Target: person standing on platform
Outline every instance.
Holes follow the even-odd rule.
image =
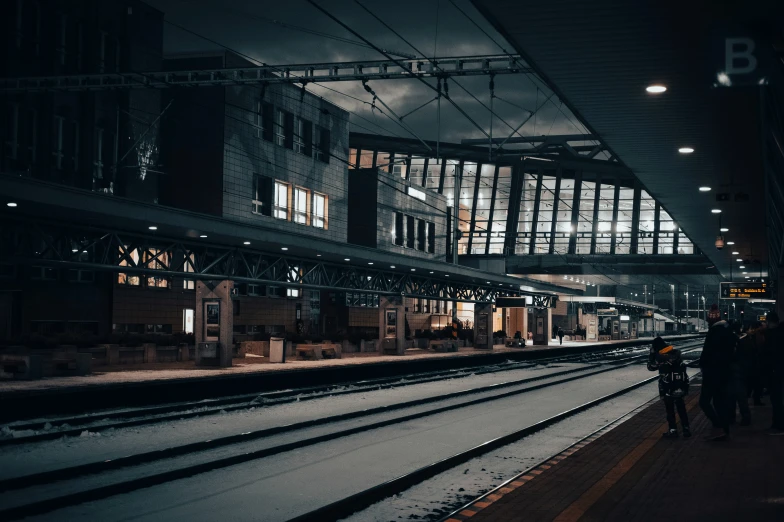
[[[771,430],[776,433],[780,434],[784,433],[784,327],[779,322],[779,318],[777,312],[770,312],[767,316],[767,325],[765,347],[765,362],[768,369],[768,384],[773,416]]]
[[[701,408],[711,422],[713,427],[711,433],[705,438],[709,440],[726,440],[729,435],[729,405],[728,396],[731,384],[731,364],[737,338],[730,330],[726,321],[721,320],[719,308],[714,303],[708,314],[709,329],[706,337],[699,364],[702,371],[702,389],[699,402]]]
[[[688,393],[689,385],[689,378],[679,350],[670,345],[667,345],[661,337],[656,337],[652,343],[647,365],[649,371],[659,371],[659,394],[665,404],[666,416],[669,428],[662,436],[666,438],[678,438],[678,433],[675,412],[676,408],[681,421],[683,436],[687,438],[691,436],[684,398]]]
[[[730,415],[729,419],[731,424],[735,424],[736,412],[736,407],[740,411],[741,417],[740,426],[749,426],[751,423],[751,411],[748,403],[750,374],[753,366],[754,341],[753,334],[744,333],[740,335],[734,349],[731,367],[731,387],[729,393]]]
[[[753,352],[749,354],[751,366],[749,370],[747,385],[747,389],[749,396],[751,396],[756,406],[760,406],[764,405],[761,399],[765,385],[765,374],[763,362],[763,352],[765,344],[765,323],[757,321],[749,331],[749,336],[751,339],[751,348]]]
[[[564,333],[563,329],[559,327],[557,331],[557,335],[559,339],[559,344],[562,345],[563,341]]]

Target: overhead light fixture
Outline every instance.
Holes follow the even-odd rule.
[[[691,147],[682,147],[678,149],[678,152],[684,154],[689,154],[694,152],[694,149]]]
[[[249,245],[252,243],[249,241],[244,241],[243,244],[245,245]]]
[[[741,269],[745,269],[745,267],[746,266],[742,265],[738,267]]]
[[[739,252],[738,251],[734,251],[733,250],[732,255],[739,255]]]
[[[208,236],[204,234],[203,234],[198,237],[202,238],[207,238]]]
[[[729,230],[729,229],[725,227],[721,227],[723,228],[720,228],[720,232],[728,232]]]
[[[432,274],[435,272],[431,271],[428,273]]]
[[[749,276],[745,276],[745,279],[749,279],[750,277]]]
[[[152,231],[153,231],[157,230],[157,226],[149,226],[148,229]]]
[[[414,268],[409,269],[412,271],[416,271],[416,269]]]
[[[348,262],[349,260],[350,262],[350,258],[344,258],[344,261]]]
[[[742,259],[741,258],[737,258],[736,261],[738,262],[742,262]]]
[[[17,203],[13,202],[8,202],[7,205],[9,207],[16,207],[18,206]]]
[[[317,254],[316,257],[322,257],[322,254]]]
[[[648,85],[650,86],[646,87],[646,92],[653,94],[657,94],[664,93],[667,89],[667,87],[663,85],[659,84]]]
[[[743,272],[744,275],[748,273],[749,272]]]
[[[284,251],[288,251],[288,247],[281,247],[281,250]]]
[[[730,241],[725,244],[729,245],[734,245],[735,243],[734,241]]]
[[[371,262],[368,262],[368,265],[372,265],[375,263]]]
[[[80,250],[76,248],[73,248],[72,251],[72,253],[76,253]]]
[[[703,192],[707,192],[711,190],[711,187],[707,186],[701,186],[700,188],[699,186],[699,191]]]
[[[450,275],[449,274],[445,274],[445,277],[449,277]]]
[[[712,209],[711,212],[715,214],[718,214],[722,212],[721,209]]]
[[[395,269],[396,268],[395,265],[391,265],[390,267],[391,269]]]

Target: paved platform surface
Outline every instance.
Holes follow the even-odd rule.
[[[767,432],[771,419],[770,406],[752,407],[753,423],[748,427],[733,426],[730,441],[714,442],[703,440],[711,426],[697,405],[699,388],[695,386],[687,402],[693,435],[690,439],[665,440],[661,436],[666,428],[663,404],[658,399],[625,422],[595,435],[523,474],[451,517],[448,521],[492,522],[513,520],[571,522],[615,521],[620,522],[645,521],[689,522],[710,521],[784,521],[784,435],[772,435]]]
[[[426,350],[407,350],[405,356],[385,356],[374,353],[360,353],[344,354],[343,359],[335,359],[312,361],[289,360],[282,364],[270,363],[267,357],[235,358],[231,368],[212,368],[198,367],[192,362],[133,364],[94,367],[93,374],[86,376],[53,377],[30,381],[0,381],[0,392],[18,392],[51,391],[56,389],[123,384],[141,384],[150,382],[237,375],[245,375],[258,373],[348,367],[356,365],[460,358],[465,357],[485,357],[489,354],[518,353],[532,353],[559,348],[571,348],[619,345],[629,344],[629,340],[619,341],[591,342],[581,341],[565,341],[560,346],[556,340],[548,346],[533,346],[529,345],[524,348],[511,348],[496,346],[492,351],[469,348],[460,348],[458,352],[446,353],[436,353]],[[690,338],[694,335],[666,337],[669,339]],[[651,340],[642,338],[635,341],[645,342]]]

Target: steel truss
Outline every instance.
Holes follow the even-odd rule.
[[[0,79],[0,91],[10,93],[52,91],[88,91],[118,89],[251,85],[284,83],[299,84],[347,81],[361,81],[416,78],[447,78],[456,76],[494,75],[531,73],[532,69],[519,67],[519,56],[491,55],[434,59],[436,65],[425,59],[406,59],[396,60],[262,66],[238,68],[151,72],[123,72],[77,75],[44,76]]]
[[[430,299],[453,300],[465,302],[492,303],[500,296],[533,296],[534,306],[555,306],[555,296],[526,292],[512,287],[504,288],[422,276],[406,273],[325,262],[256,251],[250,249],[167,239],[130,233],[90,228],[78,228],[33,221],[8,221],[0,232],[0,263],[11,263],[106,271],[162,278],[213,280],[229,279],[236,282],[255,283],[293,288],[335,290]]]

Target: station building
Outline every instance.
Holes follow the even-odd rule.
[[[234,338],[276,333],[381,335],[384,307],[399,309],[407,335],[449,326],[453,312],[469,327],[497,296],[528,297],[524,306],[492,309],[483,331],[532,334],[545,343],[550,331],[559,327],[587,339],[633,336],[648,329],[641,322],[651,308],[683,309],[680,286],[671,306],[656,300],[626,298],[628,275],[644,264],[652,275],[665,265],[668,272],[703,273],[709,263],[667,211],[617,159],[583,135],[531,138],[488,162],[486,150],[474,143],[439,143],[351,132],[348,112],[294,84],[274,81],[275,73],[265,73],[268,80],[249,85],[192,86],[163,89],[54,89],[7,94],[3,103],[2,193],[18,207],[3,207],[2,252],[0,256],[0,338],[8,342],[26,335],[194,332],[198,280],[223,278],[231,281]],[[43,11],[36,2],[23,0],[3,4],[7,50],[2,69],[5,77],[168,71],[181,75],[207,70],[235,74],[256,65],[231,51],[165,56],[162,49],[163,14],[141,2],[63,2]],[[603,326],[597,310],[607,299],[616,304],[617,328]],[[541,333],[535,326],[543,306],[547,308]],[[556,295],[581,297],[582,301],[556,300]]]

